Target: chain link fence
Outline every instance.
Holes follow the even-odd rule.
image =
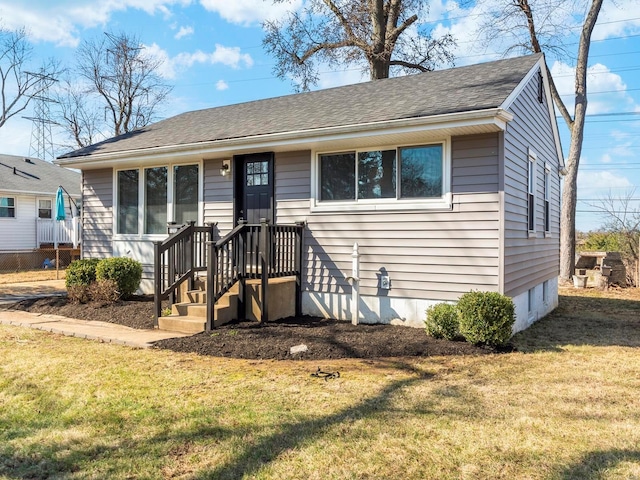
[[[78,259],[80,255],[78,249],[68,249],[42,248],[36,250],[16,252],[0,252],[0,273],[17,273],[42,269],[59,270],[63,270],[74,260]]]

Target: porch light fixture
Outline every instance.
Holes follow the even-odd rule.
[[[224,177],[228,175],[230,171],[230,160],[223,160],[222,163],[222,165],[220,169],[220,175]]]

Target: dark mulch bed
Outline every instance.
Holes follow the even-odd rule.
[[[212,332],[157,342],[156,347],[181,352],[193,352],[203,355],[251,359],[320,359],[458,355],[476,355],[496,352],[494,350],[465,343],[434,339],[426,335],[423,330],[406,327],[386,325],[361,325],[355,326],[348,322],[309,317],[299,317],[270,322],[263,326],[253,322],[237,322],[222,326]],[[21,301],[8,307],[37,313],[57,314],[77,319],[106,321],[136,328],[153,328],[153,299],[146,295],[109,305],[89,304],[72,304],[64,297],[51,297]],[[290,348],[305,345],[308,350],[291,355]]]

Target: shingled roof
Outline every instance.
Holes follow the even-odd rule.
[[[54,195],[61,184],[72,196],[80,196],[81,176],[78,172],[58,166],[43,160],[21,156],[0,155],[0,190],[4,192],[15,192]]]
[[[320,128],[363,124],[498,108],[543,55],[536,54],[474,65],[367,82],[351,85],[183,113],[140,129],[64,155],[61,159],[170,146],[194,144],[280,133],[312,131]]]

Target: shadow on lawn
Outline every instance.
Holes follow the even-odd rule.
[[[559,307],[553,312],[533,325],[528,329],[515,335],[511,341],[517,349],[524,352],[545,350],[552,351],[562,350],[564,346],[572,345],[640,347],[640,301],[582,296],[571,296],[565,295],[559,297]]]
[[[123,430],[118,442],[107,441],[103,444],[85,444],[83,438],[41,442],[27,451],[9,445],[6,441],[33,436],[48,425],[39,422],[37,415],[23,423],[19,431],[5,437],[5,445],[0,445],[0,477],[10,479],[30,478],[35,479],[57,478],[74,472],[83,472],[89,475],[98,473],[107,477],[122,475],[123,464],[132,455],[140,459],[164,457],[170,461],[157,466],[156,474],[173,474],[164,470],[172,467],[172,459],[179,461],[182,454],[188,452],[188,445],[195,440],[215,443],[232,438],[242,439],[253,433],[250,428],[226,428],[202,423],[191,428],[167,431],[141,442],[128,436],[125,432],[130,416],[122,411],[122,418],[112,412],[105,412],[105,418],[91,420],[100,425],[115,424]],[[250,477],[284,453],[321,436],[336,425],[352,423],[360,419],[370,417],[393,408],[393,400],[398,392],[417,383],[431,379],[433,374],[408,363],[393,360],[383,361],[377,360],[377,365],[382,363],[395,370],[400,369],[410,373],[410,377],[390,383],[378,393],[333,414],[300,421],[280,424],[278,432],[258,438],[254,441],[243,441],[229,462],[219,465],[212,469],[195,472],[189,479],[233,479]],[[46,399],[51,392],[40,390],[34,393],[41,399]],[[65,405],[57,405],[51,398],[53,409],[65,410]],[[102,463],[93,472],[86,470],[89,466]],[[135,468],[136,464],[128,464],[130,468]],[[187,448],[183,453],[184,444]]]
[[[581,479],[582,480],[597,480],[605,478],[606,474],[611,474],[611,470],[623,463],[627,462],[636,464],[640,463],[640,450],[620,450],[614,449],[612,450],[596,451],[587,453],[578,462],[569,465],[559,471],[559,478],[565,480]],[[624,477],[627,478],[637,478],[635,477]]]

